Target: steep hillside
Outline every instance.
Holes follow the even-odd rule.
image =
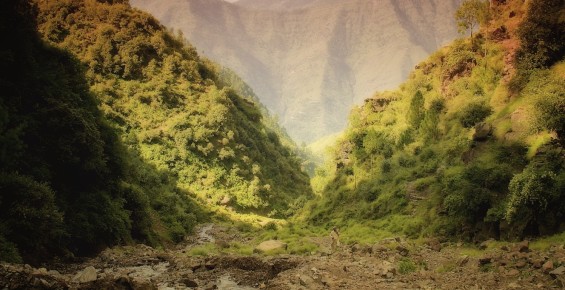
[[[456,35],[456,29],[452,16],[460,0],[442,1],[433,0],[421,1],[360,0],[348,1],[248,1],[229,3],[219,0],[176,0],[164,1],[132,0],[132,5],[151,12],[167,26],[180,30],[207,56],[233,69],[249,83],[269,110],[278,115],[282,124],[296,140],[309,142],[343,129],[351,106],[359,103],[378,89],[393,88],[405,78],[414,65]]]
[[[565,151],[563,147],[565,104],[565,50],[563,15],[565,8],[564,1],[534,0],[525,4],[521,1],[496,1],[479,12],[489,15],[481,29],[470,38],[457,40],[418,65],[406,82],[394,91],[377,93],[351,112],[349,127],[334,149],[333,161],[319,171],[313,182],[315,191],[321,197],[307,208],[302,217],[317,225],[340,225],[347,236],[371,239],[401,233],[412,237],[435,236],[472,240],[521,238],[555,233],[565,230]],[[372,230],[363,231],[364,226]]]
[[[151,16],[133,9],[123,1],[25,1],[12,0],[2,2],[2,31],[9,39],[1,55],[3,68],[0,107],[1,148],[0,183],[0,260],[39,262],[51,257],[92,254],[110,245],[140,241],[155,245],[183,240],[197,222],[207,217],[201,208],[221,204],[238,211],[255,212],[277,216],[288,216],[311,194],[307,174],[301,171],[300,162],[291,149],[281,144],[280,129],[271,119],[263,119],[260,108],[254,101],[237,93],[242,84],[232,85],[213,63],[200,59],[195,50],[181,37],[172,35]]]

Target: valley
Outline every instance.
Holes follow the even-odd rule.
[[[452,16],[460,1],[385,1],[365,0],[343,1],[239,1],[231,4],[220,0],[180,0],[160,2],[147,0],[132,0],[132,6],[149,12],[167,26],[181,31],[203,55],[232,69],[251,86],[262,102],[287,130],[290,136],[298,142],[310,143],[320,138],[344,130],[351,107],[359,104],[377,90],[392,89],[401,83],[419,61],[457,36],[457,30]]]
[[[431,46],[414,46],[415,54],[428,57],[416,64],[397,65],[407,74],[400,84],[380,91],[367,87],[367,96],[352,103],[336,103],[348,112],[348,122],[338,134],[317,143],[329,145],[325,162],[297,142],[297,134],[285,130],[286,121],[271,112],[273,104],[264,101],[258,89],[230,69],[201,56],[191,37],[169,28],[152,15],[132,7],[127,0],[7,0],[0,3],[0,33],[6,36],[6,45],[0,48],[0,59],[5,69],[0,71],[0,289],[506,289],[561,289],[565,287],[565,38],[564,0],[465,0],[451,19],[451,31],[460,27],[460,37],[435,51],[438,42],[422,31],[415,34]],[[399,30],[365,33],[352,28],[364,21],[364,10],[391,15],[391,28],[404,12],[403,24],[414,28],[420,20],[409,13],[443,9],[441,5],[413,6],[407,1],[388,2],[381,11],[365,0],[357,11],[336,0],[242,0],[235,2],[181,0],[171,3],[196,5],[202,15],[186,21],[213,21],[211,29],[226,30],[247,27],[250,13],[263,21],[265,30],[273,31],[277,18],[285,19],[280,38],[270,34],[269,41],[279,39],[281,48],[297,50],[296,58],[317,51],[298,38],[315,38],[313,32],[285,35],[283,29],[298,29],[296,14],[340,22],[328,28],[336,43],[321,62],[301,60],[303,71],[326,78],[337,93],[351,78],[348,68],[368,79],[374,78],[373,69],[352,68],[347,50],[373,51],[368,47],[349,47],[348,36],[361,43],[379,43],[376,38],[398,36]],[[301,123],[312,140],[334,130]],[[374,65],[365,54],[356,61]],[[249,38],[250,46],[268,43]],[[264,51],[249,53],[251,57],[269,54]],[[393,14],[382,12],[393,6],[397,8]],[[298,115],[305,112],[294,108],[288,111]],[[265,69],[265,85],[272,80]],[[298,101],[307,108],[308,100]]]

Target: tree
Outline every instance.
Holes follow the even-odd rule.
[[[565,0],[536,0],[531,2],[525,18],[518,30],[518,35],[521,41],[521,47],[517,55],[518,68],[527,70],[531,69],[548,67],[558,61],[562,60],[565,55]]]
[[[482,0],[465,0],[458,9],[455,14],[455,18],[457,22],[459,33],[463,34],[470,31],[472,37],[474,29],[480,24],[481,24],[488,20],[488,14],[489,2]]]
[[[411,100],[410,105],[408,116],[408,120],[410,124],[411,125],[415,128],[419,128],[420,124],[424,118],[425,114],[424,103],[425,101],[423,96],[421,92],[417,91]]]

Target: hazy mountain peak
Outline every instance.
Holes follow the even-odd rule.
[[[349,111],[354,104],[358,104],[378,90],[394,88],[402,81],[419,61],[457,35],[456,26],[452,17],[460,0],[426,0],[420,1],[398,0],[240,0],[232,4],[219,0],[171,0],[167,1],[131,0],[132,5],[149,11],[166,25],[183,31],[185,36],[205,55],[232,69],[251,85],[262,101],[273,113],[277,114],[291,136],[297,140],[309,142],[344,128]]]

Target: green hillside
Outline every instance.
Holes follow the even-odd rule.
[[[440,50],[418,65],[407,81],[394,91],[377,93],[352,111],[348,128],[334,149],[333,160],[320,170],[312,182],[318,198],[308,205],[300,217],[315,225],[339,225],[347,236],[355,240],[376,239],[395,234],[404,234],[410,237],[439,236],[473,240],[492,238],[512,239],[551,234],[565,230],[565,155],[564,146],[565,104],[565,1],[536,0],[532,1],[494,1],[490,8],[487,2],[459,14],[470,13],[471,18],[458,17],[463,28],[482,22],[481,28],[469,38],[463,38]]]
[[[240,212],[254,212],[277,217],[291,215],[311,194],[307,174],[301,171],[301,162],[292,149],[282,144],[280,135],[263,115],[255,100],[241,95],[225,81],[220,80],[218,66],[201,58],[182,36],[169,32],[150,15],[133,9],[124,1],[10,1],[2,1],[1,27],[7,46],[1,48],[2,68],[0,108],[1,149],[0,184],[0,259],[14,261],[39,262],[51,257],[92,254],[110,245],[139,241],[155,245],[181,241],[197,222],[208,218],[205,208],[220,203]]]

